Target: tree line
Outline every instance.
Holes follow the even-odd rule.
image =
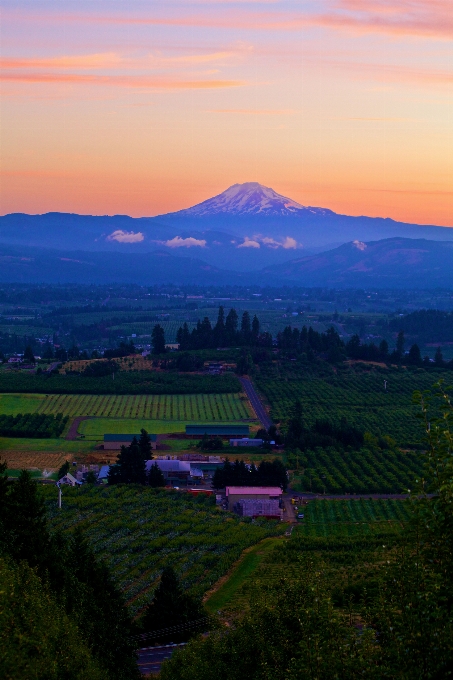
[[[219,306],[217,322],[213,326],[207,316],[202,321],[198,320],[196,327],[190,331],[186,322],[178,329],[177,340],[181,350],[204,349],[232,346],[255,346],[272,347],[272,336],[266,332],[261,332],[259,320],[255,314],[252,320],[248,311],[243,312],[239,327],[239,318],[235,309],[231,308],[225,317],[224,306]]]
[[[286,491],[288,480],[286,468],[280,460],[276,459],[272,461],[262,461],[257,468],[254,463],[248,467],[244,462],[237,459],[233,464],[227,459],[222,466],[217,468],[214,474],[212,483],[214,488],[220,489],[229,486],[269,486],[280,487]]]
[[[68,416],[63,416],[62,412],[55,415],[49,414],[25,413],[27,414],[7,415],[0,415],[0,436],[5,437],[38,438],[56,438],[60,436],[64,429],[68,421]]]

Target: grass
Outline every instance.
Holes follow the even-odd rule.
[[[139,434],[142,427],[152,434],[181,433],[185,431],[185,426],[189,421],[158,420],[123,418],[94,418],[80,422],[78,432],[95,440],[103,437],[105,433],[118,434]],[[218,424],[218,421],[210,422],[202,424]],[[228,424],[236,424],[234,421]]]
[[[205,606],[208,612],[212,614],[226,606],[246,580],[250,578],[253,573],[260,565],[265,556],[279,543],[281,543],[281,539],[277,538],[267,538],[251,548],[246,550],[236,566],[234,564],[231,574],[208,598],[205,602]]]
[[[0,394],[0,412],[5,415],[16,415],[19,413],[33,413],[40,410],[45,402],[47,396],[43,394]]]

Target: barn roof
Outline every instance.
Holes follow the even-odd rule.
[[[225,436],[244,435],[249,435],[249,425],[186,425],[185,430],[186,434],[191,435],[198,435],[203,436],[204,434],[209,435]]]

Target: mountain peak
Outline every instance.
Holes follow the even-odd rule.
[[[241,184],[234,184],[220,194],[188,209],[180,211],[175,214],[190,216],[206,216],[222,214],[235,215],[253,215],[274,216],[297,215],[304,211],[320,213],[331,212],[320,209],[306,207],[276,192],[272,188],[266,187],[257,182],[249,182]]]

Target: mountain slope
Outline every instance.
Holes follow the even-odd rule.
[[[266,268],[262,272],[263,279],[270,279],[305,286],[392,288],[418,288],[453,287],[453,242],[440,242],[417,239],[394,238],[365,243],[357,240],[320,254],[291,260],[284,264]]]

